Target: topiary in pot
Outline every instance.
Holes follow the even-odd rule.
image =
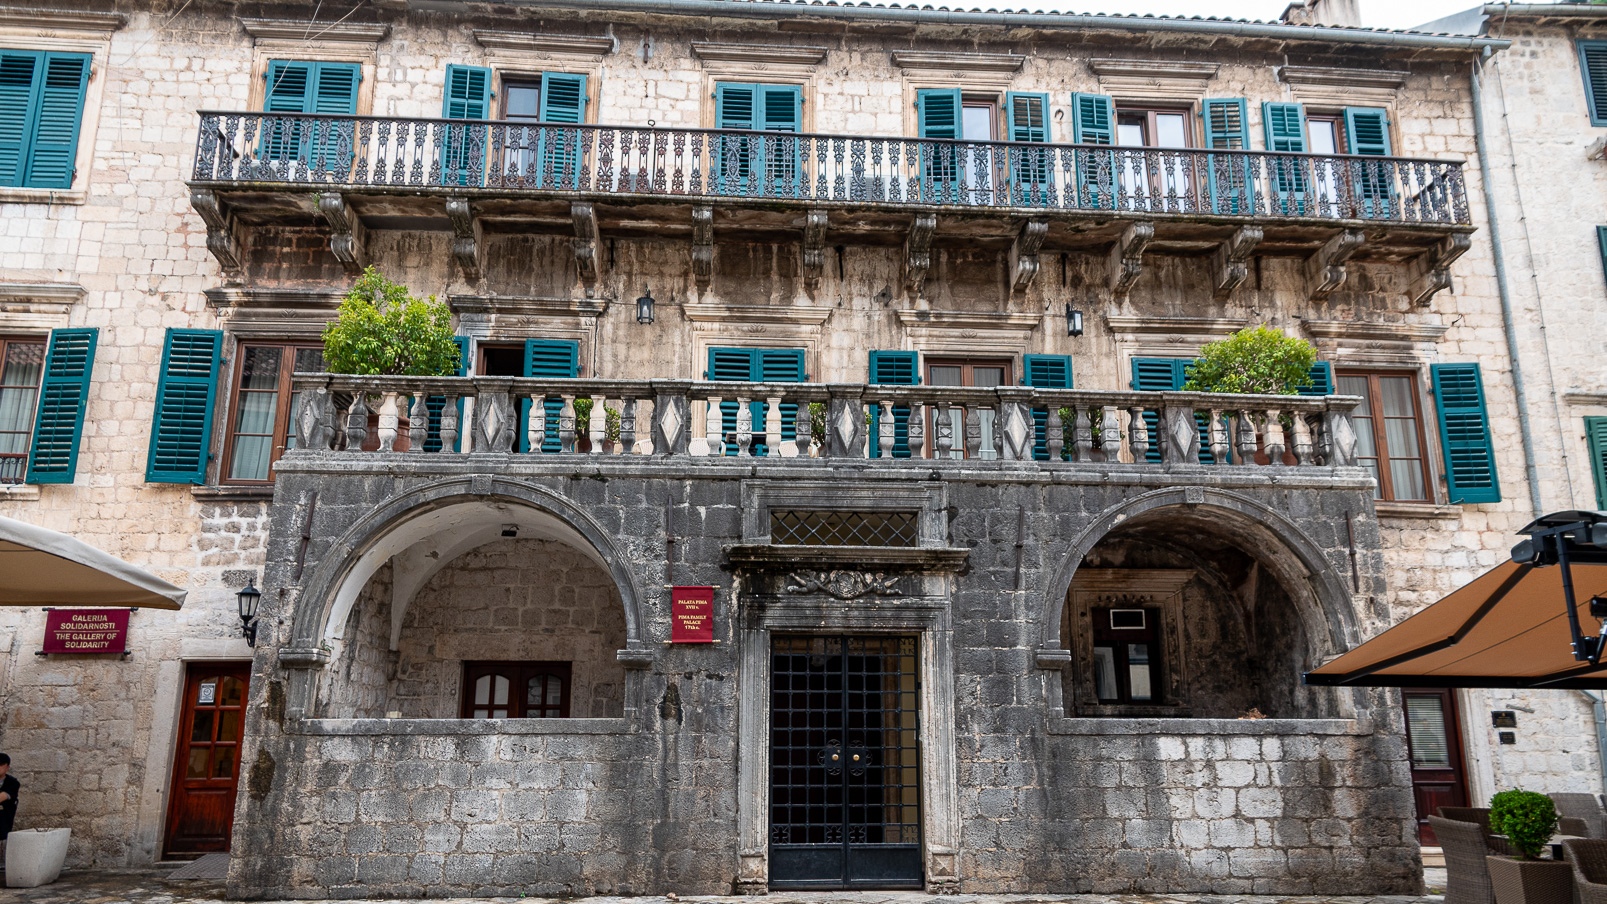
[[[1183,391],[1284,395],[1294,393],[1311,384],[1310,371],[1316,360],[1316,351],[1306,340],[1284,335],[1281,330],[1259,326],[1241,330],[1224,339],[1205,345],[1194,363],[1187,368]]]
[[[1521,859],[1499,856],[1487,857],[1491,880],[1498,904],[1571,904],[1573,884],[1571,867],[1567,862],[1537,859],[1556,830],[1558,817],[1554,804],[1545,794],[1514,789],[1496,794],[1491,801],[1490,828],[1493,833],[1504,835]]]

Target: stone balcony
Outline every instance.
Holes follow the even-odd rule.
[[[1408,158],[994,142],[605,125],[534,125],[503,122],[202,111],[191,185],[193,203],[209,226],[209,246],[228,272],[242,269],[239,231],[257,226],[329,224],[332,251],[350,268],[360,268],[368,229],[432,230],[454,234],[453,255],[471,280],[482,271],[486,233],[572,234],[581,277],[590,285],[607,265],[597,251],[600,238],[676,238],[691,242],[690,266],[700,285],[709,284],[715,241],[801,243],[803,281],[819,283],[827,247],[848,244],[903,246],[905,281],[918,292],[935,247],[991,247],[1009,256],[1012,285],[1023,290],[1034,280],[1042,252],[1107,256],[1111,290],[1124,293],[1137,277],[1142,254],[1215,255],[1217,291],[1228,292],[1245,279],[1245,263],[1252,254],[1306,258],[1311,298],[1321,299],[1341,281],[1346,259],[1404,262],[1411,267],[1409,295],[1420,305],[1448,283],[1448,265],[1468,247],[1471,222],[1461,162]]]

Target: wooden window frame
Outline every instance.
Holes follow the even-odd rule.
[[[931,369],[935,367],[962,367],[962,372],[960,388],[974,388],[974,367],[1002,367],[1004,371],[1000,386],[1014,386],[1015,374],[1015,359],[1011,357],[940,357],[922,356],[921,365],[924,369],[921,373],[925,385],[934,386]],[[927,435],[930,439],[925,444],[924,454],[926,458],[937,458],[938,453],[935,447],[936,429],[936,406],[926,406]],[[969,453],[965,448],[963,420],[953,424],[954,436],[953,451],[958,451],[965,457],[969,457]],[[1002,454],[1001,450],[995,449],[995,454]],[[969,410],[961,406],[963,411]]]
[[[13,478],[6,473],[6,469],[0,467],[0,485],[14,485],[24,483],[36,425],[39,396],[43,383],[49,340],[49,336],[0,335],[0,378],[4,375],[4,364],[12,345],[38,345],[40,350],[40,368],[38,378],[32,387],[35,397],[24,434],[23,450],[20,455],[5,453],[3,461],[20,460],[21,464]],[[0,389],[28,389],[24,384],[0,384]]]
[[[534,87],[537,91],[537,108],[539,112],[541,98],[545,91],[544,79],[539,75],[509,73],[500,80],[500,96],[496,98],[497,112],[496,118],[500,121],[508,121],[507,103],[513,87]],[[538,112],[538,118],[529,120],[513,120],[516,122],[534,124],[540,121]]]
[[[322,349],[321,344],[288,341],[241,341],[236,344],[231,371],[229,402],[225,412],[224,442],[219,470],[219,484],[246,486],[271,486],[274,482],[274,466],[288,448],[287,439],[294,414],[290,409],[290,401],[294,391],[291,382],[295,369],[295,351],[306,348]],[[278,394],[275,407],[274,444],[271,448],[268,475],[265,480],[232,477],[232,459],[237,437],[236,420],[243,390],[243,371],[247,348],[275,347],[281,350],[281,365],[278,385],[274,391]]]
[[[1307,108],[1306,115],[1306,144],[1309,153],[1315,153],[1310,150],[1312,146],[1310,130],[1310,124],[1314,121],[1331,123],[1333,127],[1335,149],[1333,153],[1340,155],[1347,154],[1347,135],[1345,127],[1345,118],[1342,110],[1331,112],[1324,110],[1314,112]]]
[[[1125,106],[1118,103],[1115,108],[1115,119],[1113,123],[1118,147],[1122,147],[1119,142],[1121,119],[1124,115],[1144,114],[1145,143],[1137,147],[1156,148],[1152,143],[1156,133],[1156,114],[1180,115],[1183,119],[1185,143],[1183,149],[1192,149],[1200,147],[1194,121],[1197,117],[1194,110],[1187,105],[1175,106],[1164,105],[1148,106]],[[1182,150],[1168,148],[1164,150]]]
[[[460,719],[479,718],[470,714],[475,707],[472,698],[474,680],[486,675],[508,675],[514,692],[510,693],[508,718],[570,718],[573,681],[573,663],[565,661],[506,660],[464,660],[460,693]],[[563,684],[558,716],[527,716],[524,692],[530,678],[540,675],[555,675],[561,677]]]
[[[1093,607],[1088,610],[1091,621],[1091,650],[1104,646],[1122,646],[1115,651],[1116,661],[1115,678],[1119,695],[1113,699],[1098,699],[1096,690],[1095,703],[1100,706],[1146,706],[1165,705],[1164,689],[1166,685],[1163,635],[1161,622],[1165,614],[1161,608],[1149,606],[1123,606],[1112,605]],[[1149,647],[1151,696],[1147,699],[1136,699],[1132,696],[1131,679],[1125,643],[1145,642]],[[1136,629],[1118,629],[1110,627],[1110,614],[1113,610],[1138,610],[1144,612],[1145,627]],[[1097,669],[1097,658],[1090,657],[1090,665]],[[1097,679],[1091,676],[1092,687],[1097,688]]]
[[[1435,484],[1429,468],[1430,452],[1424,425],[1425,411],[1417,372],[1409,370],[1372,369],[1358,370],[1341,370],[1335,367],[1333,376],[1336,392],[1340,380],[1347,377],[1368,379],[1368,396],[1365,403],[1369,408],[1368,416],[1372,422],[1378,472],[1379,491],[1378,502],[1434,503]],[[1382,429],[1385,422],[1379,382],[1380,377],[1407,378],[1410,382],[1410,397],[1414,405],[1413,419],[1416,424],[1421,474],[1425,496],[1420,499],[1397,499],[1393,488],[1386,432]],[[1358,449],[1358,462],[1368,456],[1361,456]]]

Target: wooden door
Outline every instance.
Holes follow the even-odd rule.
[[[1419,689],[1409,688],[1402,691],[1415,807],[1421,844],[1435,847],[1438,842],[1426,818],[1443,806],[1467,806],[1468,796],[1458,714],[1453,689]]]
[[[228,851],[240,768],[240,754],[249,672],[248,663],[198,663],[188,666],[184,700],[176,749],[164,850],[168,856]]]

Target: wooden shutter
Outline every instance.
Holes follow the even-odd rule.
[[[1304,396],[1324,396],[1334,394],[1334,380],[1331,362],[1317,361],[1312,366],[1309,373],[1311,381],[1307,386],[1298,390],[1298,394]]]
[[[1012,185],[1012,203],[1022,206],[1040,206],[1046,204],[1053,171],[1053,150],[1046,147],[1009,148],[1010,164],[1008,169]],[[1006,133],[1010,141],[1046,144],[1049,138],[1048,115],[1048,98],[1047,94],[1010,92],[1006,94]]]
[[[1187,369],[1195,363],[1195,359],[1177,358],[1133,358],[1131,387],[1137,391],[1179,391],[1187,380]],[[1152,463],[1161,463],[1158,413],[1147,408],[1143,414],[1149,434],[1149,447],[1146,454],[1146,460]],[[1199,458],[1201,464],[1211,464],[1216,462],[1209,448],[1209,426],[1207,414],[1196,414],[1201,438]]]
[[[29,483],[73,483],[98,335],[96,328],[52,330],[42,375],[29,459],[25,480]]]
[[[1072,388],[1072,364],[1070,356],[1029,354],[1023,356],[1024,385],[1039,388]],[[1042,461],[1049,459],[1047,448],[1047,432],[1048,408],[1033,408],[1032,413],[1034,428],[1033,458]]]
[[[959,140],[961,136],[961,118],[962,112],[961,93],[959,89],[922,89],[917,91],[916,103],[918,118],[919,137],[940,140]]]
[[[146,482],[204,484],[221,358],[222,332],[209,330],[168,329],[164,344],[146,472]]]
[[[1392,202],[1394,177],[1391,163],[1383,161],[1375,162],[1350,161],[1354,195],[1361,208],[1360,215],[1371,218],[1390,218],[1393,208]],[[1391,152],[1387,112],[1384,108],[1349,107],[1344,109],[1343,118],[1348,152],[1353,155],[1374,156],[1389,156]]]
[[[1073,97],[1073,142],[1082,144],[1115,145],[1115,118],[1114,100],[1109,96],[1089,93],[1075,93]]]
[[[713,175],[716,181],[716,193],[729,194],[744,194],[752,167],[752,138],[748,136],[716,136],[711,142],[710,150]],[[717,83],[715,94],[716,129],[755,130],[758,85],[734,83]]]
[[[1047,108],[1049,95],[1040,93],[1007,92],[1006,99],[1007,133],[1010,141],[1043,143],[1048,141]]]
[[[538,153],[538,186],[576,190],[579,186],[580,138],[578,130],[563,128],[584,123],[587,98],[587,76],[583,74],[544,72],[541,81],[539,117],[541,123]]]
[[[799,140],[793,138],[774,136],[762,137],[759,156],[764,160],[764,173],[769,182],[769,193],[785,196],[797,194],[800,186],[797,181],[801,161]],[[760,125],[764,130],[794,133],[801,131],[802,87],[794,85],[778,86],[768,85],[760,87],[758,116]]]
[[[51,53],[43,55],[43,78],[38,93],[37,112],[31,132],[31,141],[24,184],[29,187],[64,190],[71,188],[75,173],[75,160],[91,59],[89,54]]]
[[[356,114],[357,94],[361,73],[359,64],[347,63],[319,62],[315,64],[315,77],[312,91],[310,112],[331,115],[352,115]]]
[[[1246,100],[1242,98],[1207,99],[1202,102],[1202,115],[1204,127],[1205,147],[1215,150],[1245,150],[1249,148],[1247,110]]]
[[[871,350],[869,354],[870,383],[880,385],[919,385],[918,351],[893,351]],[[908,444],[908,431],[910,412],[909,406],[893,406],[891,410],[894,423],[894,438],[890,458],[909,458],[911,454]],[[881,457],[879,442],[879,408],[873,408],[870,429],[870,458]]]
[[[1589,452],[1596,494],[1597,510],[1607,510],[1607,417],[1584,417],[1586,439]]]
[[[529,339],[524,344],[524,376],[564,379],[579,377],[578,341]],[[559,435],[559,420],[562,414],[563,402],[562,398],[548,397],[544,405],[546,425],[541,452],[554,453],[562,451]],[[515,449],[522,452],[528,451],[528,418],[530,414],[530,400],[520,401],[518,433]],[[577,433],[583,429],[577,424]]]
[[[310,88],[314,81],[314,63],[297,61],[271,60],[265,77],[266,83],[263,108],[265,112],[278,113],[310,113]]]
[[[961,137],[962,102],[960,89],[921,89],[917,91],[916,103],[919,138],[957,142]],[[961,153],[959,145],[938,144],[921,146],[923,184],[922,189],[922,200],[939,203],[951,203],[958,200]]]
[[[1475,363],[1432,364],[1431,373],[1437,408],[1449,501],[1453,503],[1483,503],[1499,501],[1501,497],[1479,364]]]
[[[36,75],[40,67],[42,54],[13,51],[0,52],[0,185],[21,186],[25,177],[28,143],[35,101]]]
[[[1116,152],[1078,150],[1074,154],[1078,176],[1079,206],[1093,208],[1114,209],[1119,191]],[[1116,144],[1116,117],[1113,99],[1105,95],[1082,93],[1072,95],[1073,142],[1079,144],[1112,145]]]
[[[1578,42],[1581,72],[1583,76],[1587,105],[1592,126],[1607,126],[1607,41],[1582,41]]]
[[[710,348],[705,379],[717,381],[802,382],[805,378],[803,349]],[[795,439],[798,407],[795,403],[782,403],[782,438]],[[731,437],[736,432],[737,402],[729,400],[721,402],[722,432]],[[764,402],[755,401],[750,404],[750,415],[756,432],[762,432],[767,406]],[[755,442],[750,449],[753,455],[766,455],[768,451],[766,444]],[[726,442],[724,454],[735,455],[738,449],[734,442]]]
[[[1232,155],[1209,155],[1207,159],[1207,188],[1213,213],[1236,215],[1249,212],[1251,208],[1249,169],[1249,158]],[[1202,116],[1205,145],[1208,149],[1241,151],[1249,149],[1247,105],[1242,97],[1221,99],[1207,99],[1202,102]]]
[[[1599,249],[1603,260],[1604,276],[1607,276],[1607,226],[1600,226],[1596,227]]]
[[[491,70],[483,67],[475,67],[452,64],[447,66],[443,111],[443,117],[450,119],[489,119]]]
[[[1302,105],[1297,103],[1263,102],[1263,122],[1267,151],[1281,153],[1305,153],[1307,148],[1305,115]]]
[[[1348,107],[1343,110],[1343,116],[1348,152],[1354,155],[1389,156],[1391,152],[1389,136],[1387,112],[1384,108]]]

